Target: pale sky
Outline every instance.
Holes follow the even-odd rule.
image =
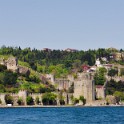
[[[119,49],[124,47],[124,0],[0,0],[0,46],[4,45],[9,46],[20,46],[24,48],[28,47],[40,49],[45,48],[57,49],[74,48],[80,50],[103,48],[114,47]]]

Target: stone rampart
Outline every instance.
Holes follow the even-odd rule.
[[[83,74],[78,74],[78,76],[77,80],[74,81],[74,97],[79,98],[80,96],[84,96],[84,97],[86,100],[86,102],[90,102],[94,100],[95,100],[95,85],[93,80],[93,76],[92,73],[81,73]]]

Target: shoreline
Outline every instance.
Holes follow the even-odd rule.
[[[82,105],[76,106],[72,105],[58,106],[51,106],[53,105],[49,106],[36,106],[32,105],[28,106],[13,106],[1,105],[0,108],[80,108],[93,107],[124,107],[124,105],[107,105],[99,106],[91,105],[92,106],[85,105],[87,106]]]

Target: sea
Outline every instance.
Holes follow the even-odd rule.
[[[0,108],[0,124],[124,124],[124,107],[54,107],[52,108]]]

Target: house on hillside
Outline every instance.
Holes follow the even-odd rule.
[[[41,51],[49,52],[53,51],[52,50],[48,48],[43,48],[43,50]]]
[[[89,72],[90,66],[86,65],[82,65],[82,70],[85,72]]]
[[[66,49],[65,50],[65,51],[70,52],[77,52],[79,50],[68,48]]]

